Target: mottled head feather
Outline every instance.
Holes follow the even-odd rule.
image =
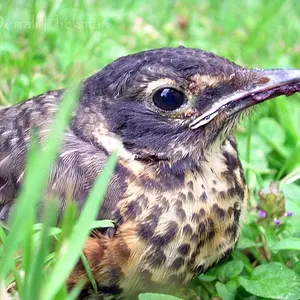
[[[235,122],[234,118],[227,119],[221,116],[206,126],[195,131],[191,130],[188,126],[192,116],[197,116],[210,107],[221,97],[239,88],[245,81],[245,69],[219,56],[201,50],[178,47],[180,48],[165,48],[147,51],[119,58],[99,72],[86,80],[84,84],[83,95],[81,102],[84,107],[91,107],[95,111],[100,109],[107,123],[109,130],[119,136],[127,150],[137,156],[145,159],[155,157],[159,160],[168,160],[175,171],[180,172],[195,165],[204,159],[203,150],[208,148],[216,142],[223,141],[230,132]],[[171,87],[179,87],[187,95],[189,107],[175,113],[166,113],[156,110],[152,104],[151,86],[159,86],[160,82],[165,87],[168,82]]]

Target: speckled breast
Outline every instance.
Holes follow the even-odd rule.
[[[120,204],[119,212],[126,221],[120,229],[126,237],[130,252],[129,258],[122,267],[124,276],[121,285],[127,291],[138,285],[143,286],[152,283],[165,285],[170,284],[186,283],[196,274],[200,273],[229,253],[237,240],[240,229],[240,225],[247,197],[247,190],[241,165],[237,155],[234,140],[228,139],[218,153],[212,153],[211,159],[201,166],[201,170],[190,170],[186,172],[182,184],[169,182],[169,188],[164,188],[160,186],[165,184],[164,178],[149,177],[146,185],[134,180],[128,183],[128,195]],[[130,230],[130,234],[126,234],[126,230],[130,228],[135,230]]]

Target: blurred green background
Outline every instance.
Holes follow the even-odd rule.
[[[238,2],[234,0],[220,1],[216,0],[158,1],[103,1],[95,0],[61,1],[39,1],[1,0],[0,8],[0,105],[10,105],[52,89],[67,87],[70,81],[82,79],[91,75],[120,56],[147,49],[182,45],[207,50],[227,58],[241,65],[253,68],[300,68],[300,0],[242,0]],[[237,132],[238,144],[250,189],[249,214],[238,249],[232,256],[232,263],[241,266],[239,273],[234,271],[229,277],[237,282],[236,277],[242,271],[254,276],[256,263],[263,265],[267,262],[280,262],[291,267],[300,277],[300,182],[300,99],[297,94],[288,98],[281,97],[263,104],[256,108],[250,118],[241,122]],[[263,201],[256,195],[262,186],[267,186],[273,180],[280,181],[285,198],[286,211],[293,212],[294,216],[287,222],[281,211],[279,216],[284,221],[282,227],[275,227],[268,222],[262,223],[257,219],[256,210],[257,201]],[[207,295],[222,294],[223,284],[229,279],[221,275],[229,272],[226,266],[221,269],[212,270],[206,279],[201,277],[205,291],[200,293],[204,300]],[[261,280],[261,285],[268,291],[275,287],[268,287]],[[242,288],[238,299],[246,299]],[[245,257],[243,249],[248,249],[249,253]],[[221,282],[207,283],[217,279]],[[289,278],[285,284],[289,288]],[[250,293],[256,294],[250,289],[246,290]],[[236,292],[233,296],[225,299],[234,299]],[[281,240],[281,247],[276,243]],[[245,281],[242,286],[246,289]]]

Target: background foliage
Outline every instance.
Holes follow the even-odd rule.
[[[277,67],[300,68],[300,45],[299,41],[300,25],[300,2],[296,0],[263,0],[219,1],[215,0],[159,1],[106,1],[93,0],[61,1],[35,1],[5,0],[0,2],[0,104],[10,105],[51,89],[58,89],[92,74],[113,60],[120,56],[146,49],[181,45],[209,50],[247,67],[272,68]],[[299,95],[288,98],[281,97],[258,107],[251,118],[242,122],[237,133],[239,148],[250,189],[249,212],[238,247],[229,261],[194,280],[192,287],[203,299],[300,299],[300,189],[299,185],[300,171],[300,108]],[[39,265],[43,262],[50,263],[49,274],[62,262],[57,258],[62,241],[71,239],[71,233],[76,226],[70,208],[65,226],[57,231],[51,227],[53,216],[48,216],[48,226],[33,226],[35,220],[33,216],[13,245],[7,241],[13,241],[18,231],[12,232],[10,237],[6,231],[0,230],[0,259],[5,257],[7,264],[0,269],[0,299],[8,288],[25,299],[31,297],[30,292],[35,285],[34,293],[40,297],[45,290],[50,291],[43,275],[38,285],[33,284],[33,274],[43,274],[43,270]],[[58,243],[55,253],[44,249],[43,255],[34,263],[35,269],[30,268],[36,253],[35,247],[40,248],[48,232]],[[62,281],[57,279],[56,299],[63,299],[67,297]],[[158,299],[158,295],[140,295],[141,299]],[[280,192],[276,185],[268,186],[273,181],[280,181]],[[29,191],[35,188],[34,183],[28,182]],[[43,164],[35,167],[40,173],[43,169]],[[59,141],[52,141],[54,150]],[[262,187],[266,188],[263,192],[257,193]],[[68,107],[64,111],[68,116]],[[70,297],[76,297],[76,291]],[[16,253],[16,249],[24,249]]]

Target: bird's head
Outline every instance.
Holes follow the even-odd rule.
[[[199,50],[180,47],[146,51],[120,58],[90,78],[85,82],[83,101],[86,106],[101,107],[101,112],[105,117],[109,131],[114,133],[122,142],[126,150],[140,158],[149,159],[168,160],[175,163],[189,157],[191,163],[201,161],[206,151],[221,143],[230,133],[237,123],[240,116],[251,107],[266,100],[283,94],[290,95],[300,90],[300,70],[269,70],[247,69],[239,66],[223,58],[207,52]]]

